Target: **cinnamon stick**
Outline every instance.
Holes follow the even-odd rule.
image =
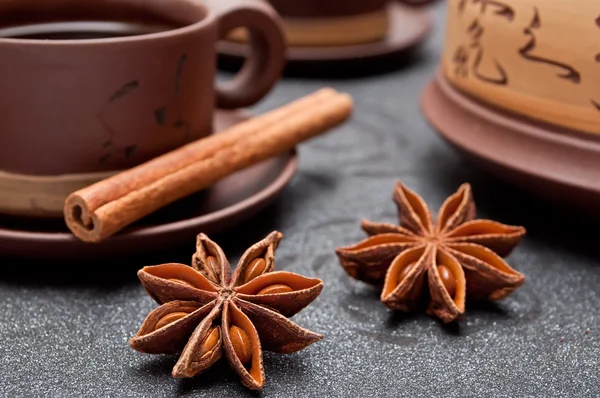
[[[252,119],[217,135],[237,136],[233,143],[201,140],[210,144],[210,151],[198,142],[196,149],[205,155],[194,162],[166,156],[168,161],[162,161],[176,170],[167,173],[161,172],[161,178],[154,178],[153,168],[158,162],[152,161],[137,167],[137,174],[148,178],[141,182],[125,172],[124,184],[128,188],[125,194],[118,179],[121,174],[69,195],[65,203],[65,221],[75,236],[86,242],[97,243],[113,235],[132,223],[175,201],[206,188],[230,174],[292,149],[298,144],[331,129],[348,118],[352,110],[351,96],[330,90],[325,90],[259,117],[263,121]],[[173,164],[186,166],[177,168]]]
[[[90,214],[100,207],[133,191],[148,185],[193,163],[210,156],[215,152],[265,128],[273,123],[277,123],[295,112],[299,112],[336,95],[336,91],[330,88],[323,88],[311,94],[265,114],[255,117],[237,125],[220,134],[214,134],[206,138],[195,141],[165,154],[78,191],[77,193],[86,203]],[[87,218],[87,214],[83,214],[85,224],[91,223],[91,219]]]

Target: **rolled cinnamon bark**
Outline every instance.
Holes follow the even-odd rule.
[[[220,150],[264,129],[268,126],[286,118],[293,113],[302,111],[309,108],[338,94],[333,88],[323,88],[311,94],[265,114],[255,117],[237,125],[220,134],[214,134],[206,138],[195,141],[144,163],[75,192],[86,202],[89,215],[100,207],[133,191],[150,184],[174,172],[210,156],[216,151]],[[84,224],[90,224],[92,220],[82,213]]]
[[[67,225],[76,237],[86,242],[97,243],[118,232],[132,223],[177,200],[208,187],[226,176],[294,148],[297,144],[316,136],[340,124],[351,115],[353,103],[349,95],[325,90],[261,116],[262,123],[252,119],[218,135],[236,136],[232,143],[226,140],[217,144],[206,138],[210,145],[209,150],[198,143],[197,150],[203,152],[203,157],[169,173],[161,172],[161,178],[150,178],[141,182],[125,172],[125,184],[129,183],[127,192],[118,196],[114,191],[124,192],[118,175],[72,194],[66,199],[64,212]],[[157,163],[152,161],[137,167],[139,176],[155,176],[153,170]],[[232,131],[245,131],[234,135]],[[173,163],[177,163],[177,158],[172,158]]]

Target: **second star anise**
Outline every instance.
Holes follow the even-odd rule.
[[[475,219],[475,206],[469,184],[464,184],[444,202],[434,223],[433,216],[422,198],[399,182],[394,190],[394,199],[399,211],[400,225],[362,221],[362,228],[370,237],[354,245],[336,249],[341,265],[351,277],[373,285],[382,285],[381,300],[386,306],[393,310],[412,311],[425,296],[429,301],[427,313],[438,317],[444,322],[452,322],[464,314],[466,297],[477,299],[499,300],[505,297],[524,283],[524,276],[510,267],[502,258],[508,255],[526,233],[525,228],[517,226],[510,226],[487,220]]]
[[[251,389],[263,388],[265,378],[264,374],[262,350],[284,353],[296,352],[323,338],[323,336],[302,328],[288,319],[313,301],[321,292],[324,283],[319,279],[311,279],[291,272],[274,271],[274,255],[282,236],[279,232],[273,232],[268,237],[249,248],[242,256],[232,276],[228,260],[220,247],[203,234],[198,235],[196,252],[192,259],[192,266],[173,263],[145,267],[137,273],[146,291],[161,305],[147,316],[139,331],[130,341],[131,347],[140,352],[155,354],[181,354],[172,371],[173,378],[191,378],[207,369],[224,354],[232,368],[236,371],[245,386]]]

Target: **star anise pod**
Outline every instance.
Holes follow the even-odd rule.
[[[229,363],[241,378],[243,384],[251,389],[261,389],[265,381],[262,350],[284,353],[296,352],[323,338],[323,336],[302,328],[288,319],[300,311],[319,295],[323,287],[323,281],[284,271],[274,271],[274,254],[283,235],[278,232],[274,232],[251,247],[243,254],[232,276],[228,260],[220,247],[203,234],[198,235],[196,252],[192,259],[192,266],[173,263],[145,267],[138,272],[139,279],[149,295],[161,305],[148,315],[137,334],[130,341],[131,347],[140,352],[155,354],[181,354],[172,372],[172,376],[178,378],[190,378],[207,369],[225,354]]]
[[[354,245],[336,249],[340,263],[350,276],[367,283],[380,286],[383,281],[381,300],[390,309],[408,312],[414,310],[424,297],[429,300],[427,312],[445,322],[454,321],[464,314],[466,298],[495,300],[502,299],[524,283],[525,277],[510,267],[502,258],[508,255],[526,233],[525,228],[517,226],[510,226],[489,220],[475,219],[476,211],[470,185],[464,184],[443,203],[435,223],[432,214],[421,197],[398,181],[393,196],[399,212],[400,226],[386,223],[374,223],[363,220],[362,228],[370,237]]]

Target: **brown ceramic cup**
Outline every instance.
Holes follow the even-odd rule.
[[[398,2],[406,6],[421,7],[434,2],[436,0],[254,0],[260,2],[269,2],[283,18],[284,31],[288,47],[292,49],[297,48],[341,47],[383,42],[389,34],[392,26],[397,21],[393,17],[399,15],[408,15],[407,18],[411,18],[411,14],[404,8],[395,7]],[[244,44],[248,43],[248,34],[242,29],[237,29],[226,38],[230,41]]]
[[[54,0],[11,0],[0,2],[0,111],[2,125],[0,136],[0,172],[42,176],[81,173],[94,173],[128,168],[211,133],[215,106],[229,109],[249,106],[264,98],[281,75],[285,58],[285,41],[278,15],[268,4],[249,0]],[[215,43],[230,31],[245,26],[251,33],[252,53],[242,70],[231,81],[215,86],[216,64]]]
[[[383,9],[391,1],[397,1],[404,4],[412,6],[421,6],[428,5],[436,0],[268,0],[281,16],[295,18],[320,18],[341,17],[371,13]]]

